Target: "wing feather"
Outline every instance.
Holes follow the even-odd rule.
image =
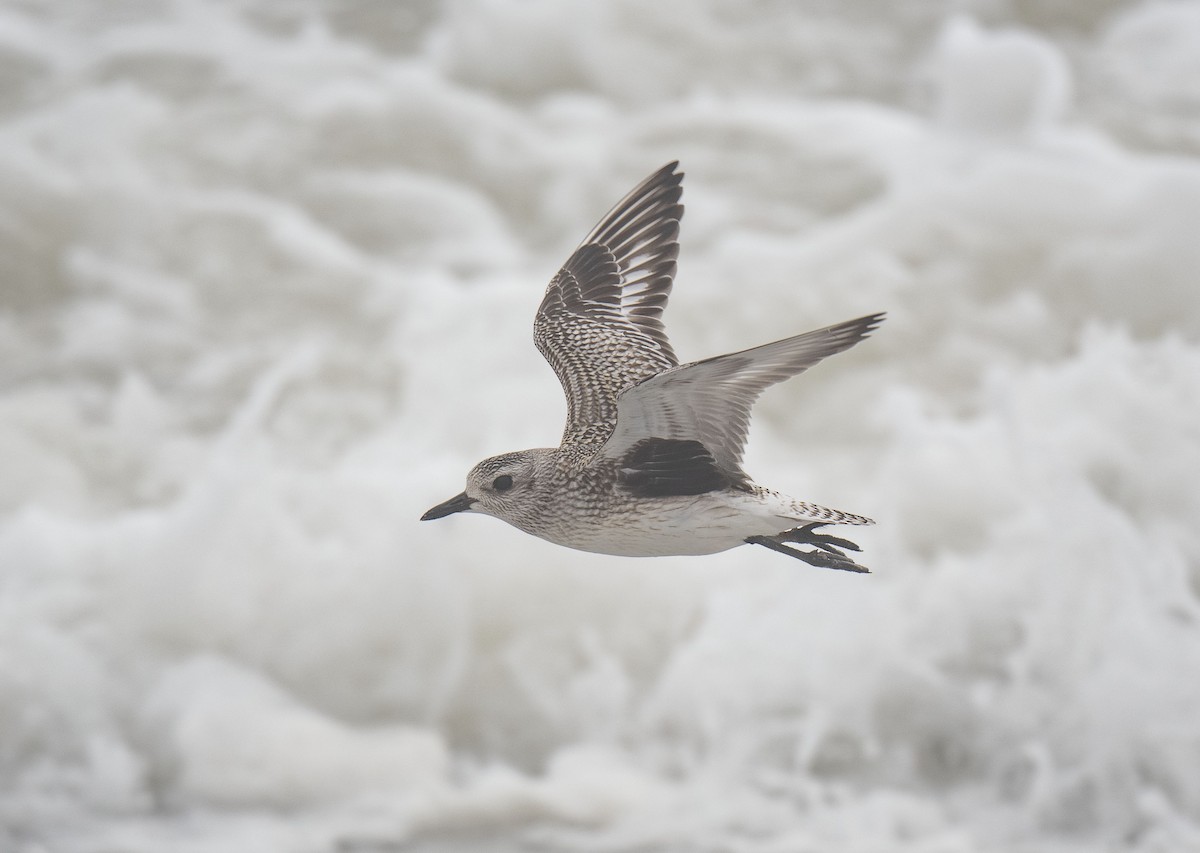
[[[617,420],[617,398],[624,389],[678,364],[661,320],[676,270],[683,173],[677,172],[678,162],[671,162],[643,181],[612,209],[585,238],[550,283],[534,321],[535,344],[557,374],[568,402],[568,415],[562,443],[599,446],[609,437]]]
[[[711,454],[718,469],[735,484],[749,482],[741,466],[752,405],[765,388],[796,375],[829,356],[850,348],[879,326],[885,316],[880,312],[751,349],[679,366],[643,380],[619,395],[617,425],[602,451],[606,458],[621,459],[633,448],[650,439],[699,442]]]

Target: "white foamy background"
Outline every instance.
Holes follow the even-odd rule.
[[[1184,2],[560,2],[356,3],[349,0],[122,0],[40,3],[0,4],[0,850],[4,853],[368,853],[474,851],[1200,851],[1200,5]],[[871,340],[763,397],[751,437],[748,470],[774,488],[879,519],[860,539],[872,576],[820,571],[757,548],[699,559],[625,560],[559,550],[480,516],[418,524],[421,511],[460,490],[466,469],[486,454],[556,442],[565,410],[554,378],[529,341],[543,284],[597,217],[637,180],[675,157],[687,172],[681,267],[667,323],[684,360],[738,349],[880,309],[891,317]]]

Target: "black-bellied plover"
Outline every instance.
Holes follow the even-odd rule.
[[[535,319],[533,340],[562,383],[568,403],[567,424],[559,447],[511,452],[483,460],[468,473],[465,491],[425,512],[422,521],[465,511],[489,514],[550,542],[585,551],[628,556],[703,555],[749,543],[761,545],[818,566],[865,572],[843,549],[860,550],[853,542],[815,532],[827,524],[868,525],[872,519],[790,498],[754,483],[741,466],[751,407],[762,391],[861,341],[884,320],[881,312],[736,353],[679,366],[661,320],[676,270],[683,175],[674,161],[650,176],[626,196],[589,233],[549,285]]]

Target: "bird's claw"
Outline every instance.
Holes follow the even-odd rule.
[[[745,541],[750,544],[757,544],[806,562],[813,566],[861,573],[869,573],[869,569],[859,564],[826,542],[822,543],[812,542],[809,538],[799,539],[788,535],[807,530],[810,526],[774,536],[750,536]],[[803,551],[790,547],[784,542],[800,542],[813,545],[821,550]],[[846,542],[833,537],[819,536],[823,540],[832,540],[840,544]],[[851,542],[846,545],[856,550],[861,550]]]
[[[814,532],[817,527],[825,526],[825,523],[816,522],[778,534],[777,538],[783,541],[812,545],[825,551],[842,556],[846,556],[840,549],[845,549],[860,552],[861,548],[857,544],[845,539],[825,534],[819,534]]]

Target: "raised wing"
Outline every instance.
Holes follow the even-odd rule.
[[[698,453],[706,450],[712,466],[732,484],[749,482],[741,466],[752,405],[765,388],[800,373],[825,358],[855,345],[876,328],[886,316],[881,312],[744,351],[679,366],[649,378],[626,390],[618,399],[617,426],[601,451],[605,457],[620,460],[623,466],[641,470],[639,460],[651,446],[672,448],[677,456],[683,448],[689,482],[702,478],[705,461]],[[655,475],[661,478],[667,464],[658,461]],[[699,450],[691,446],[699,442]]]
[[[676,269],[683,174],[675,171],[679,163],[673,161],[646,179],[615,206],[587,236],[550,283],[534,321],[534,342],[559,377],[567,399],[568,415],[562,445],[594,445],[597,449],[610,436],[617,419],[617,396],[626,388],[678,364],[661,321]]]

